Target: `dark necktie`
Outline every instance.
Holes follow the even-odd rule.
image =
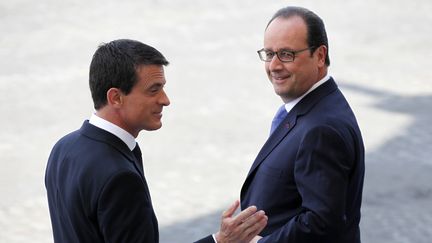
[[[285,104],[278,109],[278,110],[276,114],[273,119],[271,126],[270,135],[272,134],[284,119],[287,115],[288,114],[285,108]]]
[[[148,187],[144,174],[143,167],[142,154],[139,146],[138,143],[137,143],[135,147],[132,151],[134,155],[136,158],[136,164],[137,168],[139,171],[141,175],[145,185],[145,191],[148,196],[151,203],[151,199]]]
[[[137,159],[136,164],[137,164],[140,171],[143,176],[144,176],[143,168],[143,164],[141,151],[139,146],[137,142],[136,145],[134,149],[132,151],[136,159]]]
[[[142,176],[143,181],[145,186],[144,189],[150,203],[151,206],[152,202],[150,194],[146,180],[144,174],[143,167],[142,154],[139,146],[137,142],[135,147],[132,151],[134,155],[136,158],[136,162],[137,166],[139,169]],[[153,224],[155,232],[155,236],[157,240],[154,242],[158,242],[158,224],[157,219],[153,211]]]

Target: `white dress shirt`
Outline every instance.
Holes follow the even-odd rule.
[[[95,114],[93,113],[90,119],[89,118],[89,123],[110,133],[116,136],[124,142],[132,152],[136,145],[137,144],[135,138],[129,133],[123,129],[116,125],[104,119],[99,117]]]

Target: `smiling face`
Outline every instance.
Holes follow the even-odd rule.
[[[158,130],[162,125],[161,120],[163,107],[171,104],[164,90],[164,86],[166,82],[164,74],[163,66],[157,65],[142,65],[137,68],[137,82],[133,87],[130,93],[126,95],[121,94],[121,106],[118,113],[121,118],[121,127],[123,128],[136,138],[140,130]]]
[[[273,85],[275,92],[282,98],[285,103],[301,96],[307,91],[326,74],[325,57],[326,50],[324,46],[320,46],[312,55],[310,50],[297,53],[293,62],[281,62],[275,55],[271,61],[265,63],[265,68],[269,79]],[[264,37],[264,49],[275,52],[283,49],[292,50],[294,51],[304,49],[309,47],[307,43],[307,28],[303,19],[297,16],[293,16],[288,18],[279,17],[273,20],[266,29]]]

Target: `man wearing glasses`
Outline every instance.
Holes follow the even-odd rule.
[[[260,59],[265,62],[265,69],[276,94],[280,96],[284,103],[275,116],[269,137],[254,161],[241,190],[241,205],[243,209],[252,204],[265,211],[268,217],[268,224],[254,241],[264,242],[329,243],[360,243],[359,221],[364,175],[364,148],[361,134],[354,114],[345,98],[328,72],[328,68],[330,64],[328,42],[323,20],[314,13],[304,8],[296,7],[287,7],[278,11],[268,23],[264,36],[264,48],[258,51]]]

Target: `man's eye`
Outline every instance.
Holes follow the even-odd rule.
[[[268,59],[272,59],[274,55],[274,52],[266,52],[265,54],[267,58]]]
[[[285,50],[279,52],[279,56],[284,59],[289,59],[293,57],[293,53],[289,51],[283,51]]]
[[[160,91],[162,88],[163,90],[163,86],[161,85],[154,85],[152,86],[147,90],[151,93],[156,93]]]

